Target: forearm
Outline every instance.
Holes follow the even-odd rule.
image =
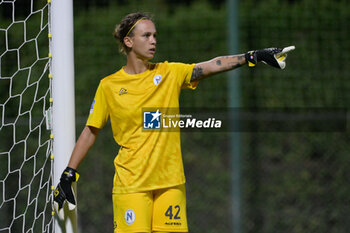
[[[75,169],[77,169],[80,164],[83,160],[87,154],[89,150],[95,142],[99,131],[97,128],[86,126],[83,130],[73,150],[70,160],[68,164],[68,167]]]
[[[245,54],[239,54],[241,55],[223,56],[217,57],[211,60],[204,62],[203,62],[196,64],[193,70],[191,81],[196,81],[210,76],[219,73],[231,70],[239,67],[245,64],[246,64]]]

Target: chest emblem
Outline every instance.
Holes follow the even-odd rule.
[[[158,85],[161,81],[162,77],[161,75],[156,75],[153,77],[153,81],[154,85]]]
[[[119,95],[127,94],[128,93],[127,89],[123,88],[122,87],[119,91]]]

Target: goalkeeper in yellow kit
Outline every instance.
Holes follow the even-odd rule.
[[[285,67],[286,53],[294,48],[290,47],[283,49],[274,48],[252,51],[244,54],[218,57],[211,60],[195,64],[171,63],[173,62],[151,63],[156,51],[156,29],[151,17],[142,13],[134,13],[126,16],[116,28],[114,35],[120,43],[121,51],[127,56],[127,64],[117,72],[102,79],[97,89],[86,125],[80,136],[72,153],[68,166],[63,173],[55,191],[54,200],[59,213],[66,200],[71,210],[77,204],[70,184],[78,180],[78,174],[76,170],[97,138],[99,130],[110,120],[114,139],[120,146],[120,150],[114,161],[115,169],[113,192],[113,201],[115,233],[134,232],[188,232],[186,208],[185,179],[181,151],[179,132],[143,131],[142,109],[146,107],[159,108],[179,108],[179,96],[182,88],[195,89],[199,80],[220,72],[231,70],[246,64],[253,67],[260,61],[281,69]]]

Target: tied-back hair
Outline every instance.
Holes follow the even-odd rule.
[[[124,54],[127,55],[129,49],[124,43],[124,39],[127,35],[128,36],[132,37],[134,35],[133,33],[135,25],[140,19],[151,20],[153,23],[153,17],[146,13],[136,12],[137,13],[132,13],[125,16],[118,25],[116,25],[113,35],[118,41],[119,43],[119,51]]]

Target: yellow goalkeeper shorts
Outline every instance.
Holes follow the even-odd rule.
[[[188,232],[186,209],[186,197],[185,184],[174,187],[144,192],[125,194],[113,194],[114,224],[114,233],[150,232],[154,231],[173,232]]]

